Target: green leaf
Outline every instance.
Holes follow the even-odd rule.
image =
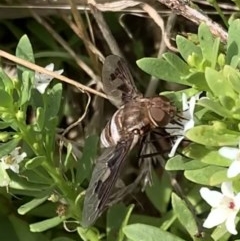
[[[17,46],[16,51],[16,56],[24,60],[28,61],[32,63],[34,63],[34,56],[31,44],[27,35],[23,35],[20,40]],[[30,71],[29,69],[20,65],[18,65],[17,68],[19,72],[18,78],[21,79],[22,77],[22,72],[26,71],[24,70]]]
[[[32,76],[33,78],[33,73],[29,71],[24,71],[22,75],[21,84],[20,106],[24,105],[28,100],[29,102],[29,100],[31,96],[31,91],[30,86]]]
[[[209,87],[214,95],[219,97],[220,96],[229,96],[233,98],[237,96],[229,83],[226,79],[224,73],[227,72],[223,70],[223,72],[219,72],[215,70],[210,68],[206,68],[205,73],[206,80]]]
[[[46,161],[46,157],[44,156],[38,156],[36,157],[35,157],[29,160],[25,163],[25,168],[29,170],[35,169],[35,168],[39,166],[44,162]]]
[[[49,118],[56,117],[59,111],[61,105],[62,95],[62,85],[63,84],[59,83],[55,85],[54,85],[52,89],[49,89],[48,94],[44,96],[45,104],[45,118],[46,122],[45,125],[47,126]]]
[[[183,226],[186,231],[193,237],[198,233],[198,229],[197,224],[192,212],[189,209],[184,201],[175,194],[173,192],[172,197],[172,201],[173,209],[178,219]]]
[[[12,139],[12,140],[2,144],[0,144],[0,158],[1,158],[6,155],[10,154],[18,145],[20,140],[22,139],[20,138],[14,138],[16,139]]]
[[[49,196],[45,196],[45,197],[38,198],[34,198],[34,199],[27,203],[26,203],[18,208],[18,213],[22,215],[24,215],[33,209],[37,207],[43,203],[47,200]]]
[[[203,168],[194,170],[188,170],[184,172],[184,176],[189,180],[198,184],[205,185],[213,185],[213,186],[218,184],[220,183],[213,183],[212,178],[215,174],[216,172],[226,170],[226,169],[221,167],[215,166],[208,166]]]
[[[0,89],[0,110],[1,108],[2,107],[10,109],[8,110],[10,111],[12,111],[13,107],[13,100],[11,95],[5,91]],[[7,113],[9,111],[7,110],[6,110]]]
[[[233,68],[230,66],[225,65],[224,68],[224,74],[228,81],[231,85],[231,86],[236,92],[240,93],[240,75],[238,70]]]
[[[216,186],[224,182],[230,181],[229,180],[229,178],[227,176],[227,170],[226,168],[218,171],[217,171],[211,176],[210,181],[210,185],[212,186]]]
[[[218,155],[218,151],[209,151],[201,160],[201,162],[208,164],[210,164],[220,166],[225,166],[223,167],[229,166],[231,162],[230,160],[223,157],[219,154]]]
[[[188,76],[184,77],[183,78],[187,81],[188,85],[192,86],[193,88],[198,90],[199,91],[208,91],[210,90],[205,78],[205,74],[202,72],[192,72],[194,73],[190,73]]]
[[[0,130],[4,129],[10,126],[12,124],[7,122],[1,121],[0,121]]]
[[[110,241],[114,240],[118,241],[122,241],[124,236],[121,229],[126,216],[127,216],[128,212],[128,208],[127,208],[122,204],[117,204],[108,209],[107,216],[107,240]]]
[[[44,108],[40,107],[39,106],[36,110],[36,126],[38,131],[42,131],[45,125],[45,113]]]
[[[219,146],[232,145],[236,146],[238,144],[239,140],[239,134],[240,133],[229,130],[224,127],[221,126],[221,124],[214,122],[212,126],[205,125],[197,126],[191,129],[186,133],[186,137],[194,142],[207,146]]]
[[[75,241],[75,240],[68,237],[56,237],[58,238],[54,238],[50,241]]]
[[[13,89],[13,81],[5,72],[1,67],[0,70],[0,80],[1,78],[0,85],[0,89],[4,89],[8,91]]]
[[[227,118],[232,118],[232,113],[228,110],[222,106],[217,102],[207,98],[203,98],[198,101],[198,105],[200,105],[217,114],[220,116]]]
[[[159,59],[155,58],[143,58],[137,61],[137,65],[144,71],[149,74],[163,80],[176,83],[183,84],[187,85],[187,82],[183,79],[181,79],[181,75],[186,74],[185,72],[183,73],[179,72],[179,70],[177,66],[171,64],[162,58]],[[178,58],[179,60],[179,57],[175,57]]]
[[[12,235],[8,232],[10,230],[7,228],[1,231],[6,235],[4,240],[9,240],[26,241],[39,241],[37,240],[45,241],[49,241],[49,239],[45,236],[43,234],[39,234],[33,233],[29,230],[29,224],[21,218],[20,218],[15,215],[12,214],[5,218],[4,222],[0,221],[1,223],[1,227],[3,227],[3,224],[8,220],[10,221],[11,225],[10,225],[13,229],[12,228],[12,233],[14,233],[16,237],[15,239],[11,239]]]
[[[123,228],[123,231],[127,237],[129,239],[132,241],[163,241],[163,237],[164,239],[164,241],[184,241],[184,240],[176,236],[171,233],[164,231],[156,227],[151,226],[143,224],[131,224],[133,225],[129,225]]]
[[[220,42],[220,39],[218,38],[213,37],[213,36],[208,26],[204,23],[203,23],[199,26],[198,33],[198,37],[203,56],[211,65],[212,68],[215,68],[217,60],[218,55],[218,51]]]
[[[227,50],[226,61],[227,64],[230,64],[233,57],[236,56],[240,56],[240,41],[239,37],[240,27],[240,20],[238,19],[236,19],[230,24],[228,32]]]
[[[28,35],[23,35],[19,41],[16,50],[16,56],[20,58],[28,61],[32,63],[34,63],[34,55],[33,53],[32,46],[28,37],[26,36]]]
[[[64,221],[64,219],[60,217],[56,216],[58,217],[55,217],[39,222],[32,224],[30,224],[30,230],[33,232],[42,232],[54,227],[58,225]]]
[[[153,181],[151,186],[147,186],[146,190],[145,191],[147,195],[151,202],[154,206],[159,212],[160,213],[165,213],[167,210],[169,205],[172,189],[168,173],[166,173],[165,171],[160,180],[155,171],[152,172],[152,177]]]
[[[178,35],[176,38],[176,43],[179,51],[181,55],[187,63],[188,61],[190,56],[194,53],[201,59],[202,59],[202,55],[201,48],[197,46],[191,41],[187,39],[182,36]]]
[[[185,63],[187,62],[185,62],[175,54],[168,52],[169,53],[165,53],[162,55],[165,60],[172,66],[176,68],[179,73],[184,76],[185,75],[189,74],[189,66]]]
[[[77,231],[79,235],[83,241],[98,241],[102,239],[100,233],[99,235],[99,231],[95,228],[87,228],[77,227]]]
[[[76,179],[78,183],[82,183],[83,180],[89,177],[92,171],[92,164],[97,155],[97,151],[98,149],[97,147],[99,139],[97,135],[91,135],[93,136],[89,136],[85,141],[83,152],[81,159],[78,163],[80,164],[77,167]]]
[[[190,161],[186,159],[185,159],[181,156],[180,155],[176,155],[176,156],[168,160],[166,164],[165,169],[170,171],[185,170],[189,170],[202,168],[206,166],[206,164],[204,164],[198,160],[194,160]]]

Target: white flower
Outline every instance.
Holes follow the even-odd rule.
[[[175,140],[170,153],[169,152],[169,157],[173,157],[175,154],[177,148],[180,143],[184,138],[186,132],[190,129],[194,127],[194,121],[193,116],[194,118],[194,112],[196,101],[199,97],[199,94],[196,95],[191,97],[189,101],[187,101],[187,97],[185,93],[183,93],[182,96],[182,115],[180,119],[179,117],[178,123],[174,124],[170,123],[166,126],[166,130],[171,136],[175,136],[177,137]]]
[[[231,160],[232,162],[228,169],[227,173],[227,177],[230,178],[237,176],[239,173],[240,175],[240,150],[239,148],[227,147],[223,147],[219,149],[218,153],[222,156]]]
[[[11,169],[13,172],[18,173],[19,173],[19,163],[23,161],[26,156],[27,156],[25,152],[19,154],[20,147],[16,147],[9,155],[3,156],[0,160],[1,160],[3,169]]]
[[[200,189],[200,193],[202,197],[212,208],[210,213],[205,221],[203,225],[203,227],[207,228],[211,228],[219,225],[225,222],[226,228],[229,233],[236,235],[237,231],[235,225],[235,218],[240,208],[240,193],[239,193],[235,196],[233,192],[231,183],[227,182],[223,182],[225,183],[222,183],[221,188],[222,193],[217,191],[214,191],[204,187]]]
[[[50,76],[46,74],[36,72],[35,75],[35,79],[34,88],[35,88],[42,94],[43,94],[53,78],[53,77]],[[50,71],[53,71],[54,68],[54,64],[52,63],[48,65],[44,68]],[[63,73],[63,69],[59,69],[61,70],[54,71],[56,73],[60,75]]]

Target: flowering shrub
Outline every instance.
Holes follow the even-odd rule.
[[[169,97],[179,108],[179,112],[181,117],[176,125],[170,124],[166,127],[166,131],[173,138],[172,149],[165,167],[168,173],[179,171],[183,172],[185,180],[180,182],[185,186],[180,193],[172,192],[171,184],[166,173],[160,181],[153,173],[153,186],[146,189],[147,196],[157,211],[162,214],[157,217],[140,215],[135,214],[131,205],[127,207],[122,204],[116,205],[108,209],[106,231],[108,240],[113,240],[113,230],[118,230],[117,240],[124,240],[125,235],[129,240],[164,240],[195,240],[197,235],[205,240],[228,240],[231,235],[238,235],[238,229],[240,202],[239,198],[240,192],[239,180],[240,176],[239,144],[240,140],[239,122],[240,118],[240,75],[239,71],[240,55],[240,20],[234,20],[230,25],[228,33],[228,41],[226,46],[222,45],[219,39],[214,37],[205,24],[200,25],[198,32],[198,43],[196,44],[181,36],[177,36],[176,43],[181,56],[166,52],[161,58],[144,58],[137,61],[138,66],[147,73],[163,80],[186,85],[186,89],[181,91],[160,93]],[[30,224],[30,231],[35,232],[41,232],[54,227],[64,222],[66,228],[67,223],[75,224],[78,235],[84,240],[100,240],[103,236],[97,228],[86,229],[81,227],[82,207],[86,185],[84,181],[90,177],[92,166],[91,160],[96,158],[98,140],[97,136],[91,136],[85,140],[83,151],[81,159],[75,162],[72,153],[72,145],[68,143],[65,156],[59,157],[56,153],[55,137],[57,133],[58,119],[62,97],[62,84],[49,85],[52,78],[44,74],[40,74],[21,66],[17,66],[17,76],[9,76],[0,68],[0,186],[12,194],[27,197],[26,202],[18,208],[18,214],[25,215],[45,205],[49,201],[53,203],[58,203],[56,215],[47,215],[41,221]],[[17,47],[16,55],[30,62],[34,62],[32,47],[27,37],[23,35]],[[35,116],[27,122],[27,110],[30,106]],[[55,65],[51,64],[45,67],[53,71]],[[180,144],[184,139],[188,140],[188,144],[184,146]],[[63,70],[58,70],[57,73],[62,74]]]

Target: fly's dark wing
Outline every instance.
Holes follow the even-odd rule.
[[[125,61],[120,57],[115,55],[110,55],[106,57],[103,67],[102,72],[103,91],[107,94],[107,95],[112,103],[116,106],[118,107],[133,99],[137,97],[142,97],[142,95],[137,89],[131,74],[127,66]]]
[[[130,150],[133,143],[134,137],[130,136],[128,139],[120,141],[116,146],[112,147],[106,149],[103,153],[98,159],[95,166],[90,182],[89,186],[86,192],[84,203],[82,218],[82,226],[87,227],[92,225],[105,209],[108,203],[108,199],[120,173],[120,170],[123,165],[127,155]]]

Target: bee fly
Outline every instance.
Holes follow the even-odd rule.
[[[101,142],[106,148],[97,160],[85,197],[82,218],[82,225],[85,227],[92,225],[95,221],[109,205],[109,201],[115,184],[128,154],[131,150],[140,140],[147,133],[156,128],[163,127],[172,122],[177,113],[176,107],[171,104],[168,98],[160,96],[149,98],[144,98],[142,94],[137,90],[130,72],[126,64],[122,58],[114,55],[110,55],[106,59],[103,66],[102,73],[103,89],[111,101],[118,109],[106,125],[101,134]]]

